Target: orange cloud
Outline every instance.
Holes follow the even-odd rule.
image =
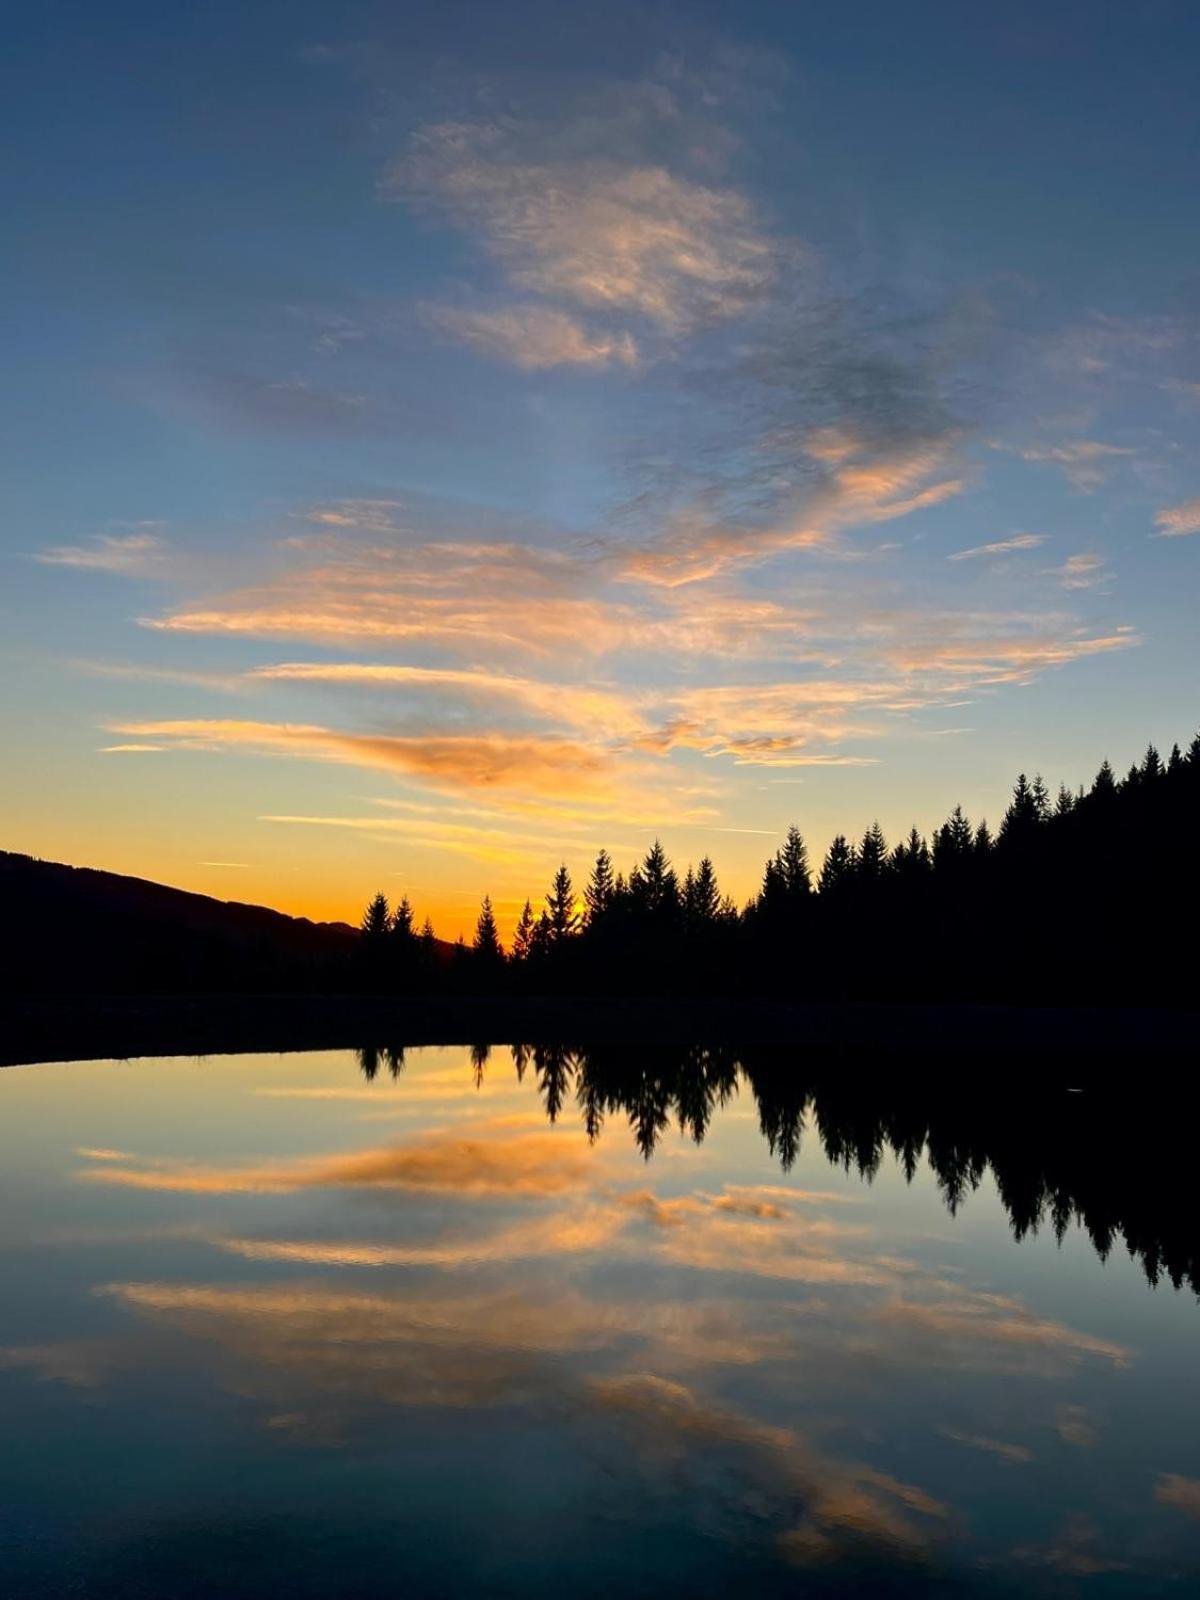
[[[312,1188],[333,1188],[500,1193],[522,1196],[558,1194],[582,1184],[588,1171],[585,1136],[561,1131],[526,1134],[501,1141],[452,1135],[434,1136],[417,1142],[334,1157],[320,1157],[288,1163],[264,1163],[225,1167],[163,1162],[128,1165],[107,1162],[78,1174],[85,1181],[133,1189],[204,1194],[243,1193],[285,1193]]]
[[[181,748],[210,749],[246,747],[259,751],[301,754],[438,780],[457,788],[514,787],[555,790],[568,780],[585,788],[594,787],[605,763],[596,749],[548,737],[491,735],[419,735],[397,736],[354,734],[311,725],[266,723],[227,719],[175,719],[111,724],[113,732],[156,738],[173,738]]]
[[[839,435],[834,453],[825,457],[834,464],[820,485],[802,501],[793,515],[759,526],[728,526],[696,513],[678,517],[660,538],[625,555],[622,573],[627,579],[672,588],[710,579],[727,569],[748,566],[785,552],[832,550],[841,530],[895,520],[943,502],[965,491],[967,481],[961,476],[942,477],[953,440],[886,450],[874,449]]]
[[[600,160],[527,160],[521,152],[523,130],[515,124],[442,123],[418,129],[405,155],[386,172],[383,194],[440,210],[464,228],[479,234],[517,288],[597,310],[633,314],[674,334],[704,321],[738,316],[758,303],[775,274],[775,252],[756,226],[749,202],[733,190],[707,187],[673,175],[661,167]]]

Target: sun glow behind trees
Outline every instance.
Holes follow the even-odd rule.
[[[411,991],[433,984],[473,991],[701,994],[751,992],[814,998],[1036,998],[1086,996],[1111,997],[1111,983],[1140,999],[1180,983],[1188,951],[1170,938],[1166,887],[1197,873],[1194,858],[1177,852],[1200,797],[1200,734],[1186,756],[1176,745],[1165,764],[1153,746],[1119,783],[1105,760],[1088,792],[1061,788],[1053,801],[1042,778],[1020,775],[995,837],[984,820],[975,826],[958,805],[927,842],[915,828],[892,848],[876,822],[855,843],[836,835],[814,880],[805,843],[795,825],[765,865],[759,892],[740,909],[722,892],[710,857],[679,876],[658,840],[625,875],[601,849],[580,897],[565,863],[557,869],[540,911],[527,899],[507,956],[500,945],[490,899],[484,898],[473,947],[460,943],[447,963],[417,962],[412,939],[398,947],[382,895],[371,902],[363,921],[362,970],[384,986]],[[1064,917],[1072,924],[1071,942],[1046,953],[1041,969],[1027,957]],[[389,965],[383,955],[397,947],[405,958]],[[1140,943],[1129,938],[1138,922],[1148,931]]]

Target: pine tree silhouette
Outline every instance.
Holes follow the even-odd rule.
[[[533,952],[535,922],[530,901],[526,899],[515,929],[510,959],[517,964],[527,962]]]
[[[694,874],[689,870],[684,899],[685,916],[689,927],[694,931],[701,931],[717,922],[720,915],[721,899],[714,866],[710,858],[706,855],[701,860]]]
[[[387,896],[380,891],[374,896],[365,909],[361,923],[361,930],[365,940],[383,942],[391,929],[391,917]]]
[[[516,927],[511,961],[504,961],[490,900],[484,899],[472,949],[438,950],[428,918],[419,940],[413,940],[411,907],[405,898],[391,915],[385,895],[375,895],[363,915],[356,953],[342,968],[360,985],[385,992],[431,989],[578,995],[737,995],[745,997],[982,1000],[1028,1004],[1183,1003],[1191,997],[1197,953],[1189,922],[1173,937],[1179,906],[1192,904],[1200,890],[1200,862],[1178,842],[1191,836],[1200,800],[1199,734],[1184,752],[1175,744],[1165,765],[1152,744],[1119,784],[1105,759],[1088,790],[1060,786],[1052,803],[1043,779],[1019,776],[996,839],[983,821],[975,828],[959,805],[934,832],[931,847],[915,827],[890,852],[878,822],[867,829],[857,849],[838,833],[828,847],[814,894],[803,837],[794,825],[764,865],[761,888],[742,911],[723,895],[708,856],[679,877],[659,839],[624,876],[604,849],[597,854],[580,910],[567,864],[557,870],[540,915],[526,902]],[[1069,917],[1069,939],[1032,939],[1029,929]],[[653,1094],[644,1104],[647,1138],[659,1117]],[[704,1126],[703,1104],[686,1108],[687,1127]],[[868,936],[879,958],[865,964],[859,957]],[[400,958],[406,946],[416,949],[410,966]]]
[[[888,847],[879,823],[875,821],[865,832],[857,852],[856,876],[859,883],[870,885],[877,884],[883,879],[888,865]]]
[[[484,895],[477,922],[472,949],[477,958],[495,968],[503,962],[503,950],[499,938],[490,896]]]
[[[404,896],[393,912],[391,923],[391,930],[393,934],[402,945],[406,945],[414,937],[413,910],[407,896]]]
[[[589,882],[584,892],[585,910],[585,922],[589,927],[598,924],[613,907],[616,891],[612,861],[607,851],[602,848],[597,855]]]
[[[818,888],[822,895],[837,893],[848,884],[853,875],[856,862],[855,851],[842,834],[837,834],[831,842],[819,875]]]
[[[563,863],[556,872],[549,892],[546,897],[546,909],[545,914],[548,924],[548,943],[553,946],[561,945],[575,933],[579,922],[575,893],[568,868]]]
[[[669,861],[660,840],[656,839],[637,870],[637,887],[632,891],[638,908],[651,918],[660,919],[673,915],[679,907],[679,888],[676,874]]]

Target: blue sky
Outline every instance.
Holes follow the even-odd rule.
[[[1194,76],[1200,16],[1190,5],[847,5],[28,7],[11,28],[4,181],[15,241],[0,270],[12,319],[3,402],[3,512],[5,845],[319,913],[349,915],[375,884],[411,893],[453,932],[487,887],[507,913],[565,856],[581,873],[600,842],[624,859],[658,833],[681,860],[711,853],[740,898],[777,833],[795,817],[820,852],[835,828],[933,826],[956,800],[993,820],[1019,767],[1072,783],[1194,729],[1200,508],[1200,157]]]

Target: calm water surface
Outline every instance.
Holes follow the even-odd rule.
[[[676,1062],[451,1049],[55,1065],[0,1071],[0,1592],[7,1596],[305,1596],[773,1593],[903,1595],[1195,1595],[1200,1574],[1200,1328],[1192,1186],[1147,1140],[1128,1103],[1095,1110],[1089,1096],[1014,1095],[1003,1105],[843,1084],[808,1092],[785,1070],[696,1052]]]

